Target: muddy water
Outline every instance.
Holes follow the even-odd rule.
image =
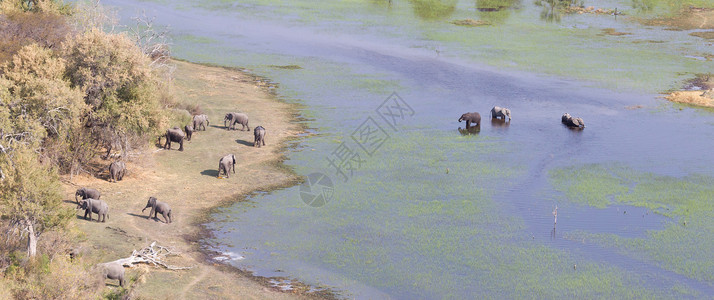
[[[711,112],[669,104],[656,94],[677,86],[692,74],[714,70],[712,62],[692,59],[711,52],[711,44],[686,32],[641,25],[632,18],[670,13],[655,1],[647,2],[651,9],[632,8],[632,1],[600,1],[601,8],[618,8],[629,16],[550,16],[528,1],[415,1],[347,1],[316,4],[310,1],[179,1],[173,2],[107,1],[119,7],[125,23],[142,8],[172,30],[174,55],[188,60],[249,68],[280,83],[279,94],[286,100],[306,104],[305,116],[316,134],[289,151],[287,164],[301,174],[324,173],[332,180],[334,190],[324,207],[306,206],[298,186],[261,195],[218,212],[209,227],[215,230],[217,239],[206,242],[216,250],[233,254],[230,263],[260,275],[295,278],[315,286],[333,288],[352,298],[465,298],[480,295],[497,298],[578,296],[587,297],[699,298],[714,294],[712,185],[714,176],[713,134],[714,116]],[[399,119],[383,118],[378,107],[395,91],[409,107]],[[361,155],[352,170],[339,173],[330,163],[342,145]],[[376,144],[354,144],[361,125],[372,121],[382,128],[383,140]],[[484,121],[477,130],[465,131],[457,117],[469,111],[480,111]],[[506,123],[488,120],[488,112],[493,105],[510,107],[513,119]],[[569,130],[559,122],[563,112],[584,118],[585,130]],[[453,25],[448,21],[466,18],[487,20],[493,25],[473,28]],[[609,28],[630,34],[618,36],[603,34]],[[557,225],[552,212],[558,206]]]

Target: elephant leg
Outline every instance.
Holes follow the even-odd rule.
[[[470,127],[470,123],[472,123],[468,120],[466,120],[466,128],[468,129]]]
[[[183,140],[182,140],[179,142],[180,146],[179,151],[183,151]]]

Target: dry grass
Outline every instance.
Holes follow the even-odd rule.
[[[468,26],[472,27],[481,26],[491,25],[491,23],[487,21],[479,20],[468,19],[465,19],[461,20],[455,20],[450,23],[461,26]]]
[[[264,86],[255,83],[255,78],[235,70],[177,62],[176,90],[179,101],[187,105],[200,106],[210,119],[210,125],[206,131],[195,132],[190,142],[184,142],[185,151],[177,152],[178,145],[174,145],[172,150],[161,150],[152,146],[146,154],[127,163],[128,173],[122,182],[110,183],[104,179],[77,175],[66,188],[67,206],[73,206],[74,191],[81,185],[101,190],[103,200],[111,206],[107,223],[88,222],[78,217],[75,223],[87,238],[82,245],[88,249],[86,256],[101,263],[129,256],[132,250],[141,248],[156,240],[161,245],[173,247],[183,254],[171,260],[170,264],[195,267],[187,271],[168,271],[152,267],[149,273],[142,276],[131,292],[132,296],[149,299],[274,299],[293,298],[297,296],[267,286],[245,274],[220,265],[207,263],[195,240],[202,235],[200,225],[210,208],[235,200],[238,196],[259,189],[266,190],[287,185],[299,179],[293,174],[280,167],[283,146],[287,139],[294,138],[302,129],[292,118],[295,108],[288,104],[277,101]],[[253,131],[228,131],[223,128],[222,117],[229,111],[243,112],[249,115],[251,129],[261,124],[267,131],[265,147],[253,148]],[[151,195],[169,203],[173,210],[174,222],[170,224],[148,219],[148,211],[142,214],[141,210]],[[219,158],[231,152],[237,156],[236,173],[227,179],[216,179]],[[127,270],[133,275],[139,271]]]
[[[669,101],[688,104],[707,107],[714,107],[714,99],[708,97],[702,96],[704,92],[702,91],[678,91],[671,94],[665,97]]]

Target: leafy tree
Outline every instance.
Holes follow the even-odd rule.
[[[64,80],[65,64],[63,59],[54,56],[51,50],[33,44],[22,48],[2,70],[9,94],[5,101],[10,114],[15,122],[13,126],[31,126],[35,128],[43,128],[45,132],[32,134],[33,139],[42,142],[37,145],[40,155],[45,156],[65,170],[72,173],[88,158],[81,155],[85,152],[74,151],[84,144],[77,138],[82,136],[82,129],[81,118],[88,109],[84,103],[81,91],[70,87],[69,83]]]
[[[1,217],[10,223],[15,229],[13,233],[22,236],[27,235],[27,256],[33,258],[37,252],[37,241],[43,232],[57,228],[63,228],[74,214],[71,210],[61,206],[61,196],[58,177],[56,170],[45,164],[39,162],[37,154],[31,147],[31,143],[24,143],[20,139],[10,143],[13,152],[6,151],[0,154],[0,166],[4,171],[5,178],[0,181],[0,188],[3,192],[0,196]],[[11,137],[2,139],[6,143],[15,138]]]
[[[67,62],[66,75],[72,86],[81,90],[84,95],[84,102],[91,107],[84,123],[91,129],[93,137],[108,149],[107,155],[115,147],[120,147],[123,157],[133,147],[131,143],[132,137],[157,134],[164,119],[159,103],[158,82],[149,65],[149,60],[125,34],[109,34],[94,28],[64,43],[61,52]]]

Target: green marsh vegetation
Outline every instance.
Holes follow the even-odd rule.
[[[709,284],[714,283],[714,254],[711,250],[714,244],[714,178],[703,175],[690,175],[680,178],[640,172],[624,167],[613,165],[585,165],[550,171],[550,180],[556,190],[564,194],[563,200],[598,208],[603,208],[610,205],[626,205],[646,208],[652,212],[668,217],[668,221],[661,230],[651,230],[642,238],[627,238],[613,234],[608,234],[580,231],[568,233],[568,238],[575,240],[583,239],[614,250],[631,259],[650,263],[693,279]]]

